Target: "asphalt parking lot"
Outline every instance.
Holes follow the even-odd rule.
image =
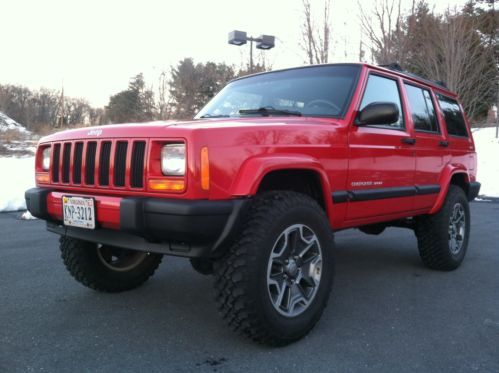
[[[259,346],[231,332],[218,317],[212,295],[212,279],[193,272],[187,260],[165,257],[155,276],[139,289],[121,294],[101,294],[83,287],[70,277],[59,258],[56,236],[45,231],[43,221],[19,221],[20,213],[0,213],[0,371],[89,371],[93,372],[144,371],[212,372],[217,371],[283,371],[365,371],[394,372],[411,371],[468,372],[472,371],[499,372],[499,203],[476,202],[472,204],[472,235],[467,258],[457,271],[446,273],[432,271],[423,267],[418,256],[415,237],[411,231],[393,228],[378,236],[368,236],[354,230],[337,233],[336,278],[330,303],[318,325],[305,339],[287,347],[275,349]]]

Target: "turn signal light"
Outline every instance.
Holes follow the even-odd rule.
[[[208,147],[203,147],[201,150],[201,168],[200,166],[201,172],[201,188],[204,190],[209,190],[210,186],[209,162],[209,160]]]
[[[149,179],[148,184],[150,190],[159,191],[163,191],[174,192],[178,193],[183,191],[185,187],[185,181],[181,179]]]
[[[36,177],[35,178],[37,183],[43,183],[47,184],[50,182],[50,178],[48,173],[36,173]]]

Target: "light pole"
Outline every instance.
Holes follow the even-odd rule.
[[[247,35],[247,33],[243,31],[233,30],[228,35],[228,43],[233,45],[240,46],[245,45],[249,40],[250,44],[250,73],[254,72],[253,71],[253,42],[256,42],[256,49],[267,50],[272,49],[275,45],[275,37],[271,35],[260,35],[259,37],[255,38]]]

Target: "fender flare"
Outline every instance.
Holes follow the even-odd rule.
[[[331,190],[329,181],[326,173],[321,163],[316,159],[309,156],[290,154],[269,154],[252,157],[246,160],[240,168],[231,187],[230,194],[235,197],[248,196],[252,196],[256,194],[263,179],[270,172],[281,170],[306,170],[315,172],[318,176],[321,184],[326,211],[327,215],[330,216],[330,212],[332,207]]]
[[[445,200],[450,184],[452,177],[457,174],[463,174],[465,178],[465,182],[468,183],[470,182],[470,177],[468,171],[464,165],[460,164],[447,164],[442,171],[440,181],[440,191],[434,204],[428,214],[434,214],[438,212],[444,204]]]

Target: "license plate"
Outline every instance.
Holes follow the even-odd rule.
[[[92,198],[64,196],[62,198],[64,225],[90,229],[95,229],[95,214],[94,199]]]

